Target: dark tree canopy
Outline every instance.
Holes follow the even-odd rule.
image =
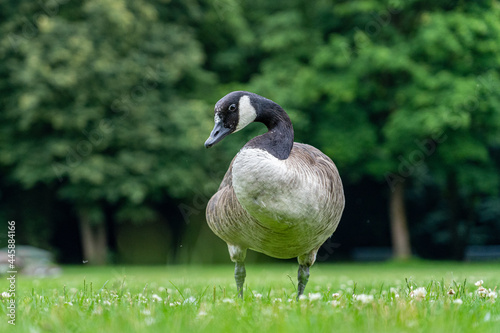
[[[237,0],[157,1],[130,0],[33,2],[11,0],[0,3],[0,219],[22,221],[20,241],[58,251],[63,260],[75,260],[64,252],[75,249],[60,239],[65,237],[83,245],[83,256],[97,255],[103,262],[124,251],[125,233],[140,225],[165,230],[171,260],[215,260],[214,241],[204,223],[204,206],[217,187],[232,157],[247,140],[265,129],[253,125],[207,153],[202,145],[212,126],[213,104],[229,91],[245,89],[273,99],[285,108],[293,121],[297,141],[316,145],[337,163],[346,187],[346,213],[337,233],[345,255],[355,246],[390,246],[390,221],[407,224],[415,255],[462,259],[466,244],[497,244],[500,230],[499,196],[500,136],[500,5],[498,1],[315,1],[241,1]],[[400,202],[403,215],[398,220],[388,208],[389,202]],[[98,254],[86,253],[93,246],[101,249]],[[430,248],[420,246],[422,238]]]

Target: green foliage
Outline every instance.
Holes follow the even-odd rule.
[[[418,2],[385,2],[365,1],[353,3],[341,3],[334,6],[318,5],[303,11],[282,10],[276,15],[263,18],[264,24],[276,25],[283,21],[290,25],[269,33],[265,29],[260,37],[262,48],[270,52],[262,67],[262,72],[253,81],[253,87],[289,104],[294,109],[301,109],[311,124],[309,131],[298,131],[298,136],[307,138],[336,159],[341,168],[349,171],[347,175],[354,179],[367,174],[379,179],[387,172],[398,169],[398,156],[409,156],[417,147],[415,141],[424,140],[442,132],[447,136],[446,142],[436,155],[423,162],[432,164],[433,168],[453,169],[464,163],[481,163],[476,172],[493,163],[487,149],[492,145],[499,123],[488,121],[500,117],[498,106],[500,96],[494,88],[499,82],[497,78],[500,29],[498,7],[493,5],[485,16],[484,9],[478,10],[478,4],[464,5],[453,5],[453,11],[442,12],[453,3],[428,5],[424,8],[416,9]],[[287,36],[292,35],[299,39],[312,25],[314,30],[304,40],[292,41]],[[498,180],[494,180],[489,192],[498,187]],[[331,18],[328,22],[323,19],[327,14]]]
[[[33,2],[11,0],[0,3],[0,216],[12,219],[12,212],[30,205],[8,197],[7,190],[17,193],[49,193],[46,206],[56,208],[62,202],[70,206],[76,216],[80,210],[88,211],[93,223],[139,223],[159,221],[162,214],[179,233],[186,226],[172,212],[178,206],[183,216],[194,212],[189,239],[196,239],[204,204],[215,190],[232,157],[248,139],[264,130],[261,125],[237,134],[207,153],[202,146],[213,124],[211,111],[216,100],[231,90],[247,89],[277,101],[288,111],[294,123],[297,141],[313,144],[332,157],[338,165],[347,188],[368,179],[380,185],[381,191],[390,189],[394,182],[404,181],[411,193],[425,189],[409,203],[417,204],[435,190],[442,194],[437,204],[425,208],[450,219],[446,193],[454,187],[467,216],[479,216],[484,202],[497,198],[500,185],[498,156],[500,121],[500,61],[500,7],[498,1],[350,1],[244,1],[238,0],[158,1],[130,0]],[[37,219],[22,215],[32,231],[39,225],[48,226],[52,213],[44,213]],[[450,176],[457,184],[449,185]]]
[[[250,83],[250,88],[278,101],[284,101],[286,109],[299,110],[300,116],[291,116],[307,126],[296,128],[297,139],[319,147],[336,161],[345,181],[357,183],[366,176],[386,185],[391,191],[396,183],[403,182],[411,187],[420,183],[432,188],[436,184],[440,187],[443,213],[448,224],[463,229],[459,238],[467,238],[480,203],[486,196],[496,196],[500,187],[498,160],[491,152],[499,147],[500,113],[499,72],[500,36],[500,12],[498,2],[470,2],[438,1],[431,4],[420,1],[394,1],[320,2],[314,6],[307,6],[306,2],[296,1],[299,10],[274,7],[275,15],[259,16],[261,29],[257,30],[260,47],[268,52],[259,72]],[[456,204],[447,199],[447,182],[450,177],[454,178],[453,191],[459,192],[458,206],[466,207],[460,219],[455,211]],[[268,25],[274,27],[280,23],[280,29],[265,29]]]
[[[204,56],[201,46],[189,28],[171,21],[164,23],[155,6],[143,1],[88,1],[73,8],[79,15],[64,11],[64,5],[53,15],[40,7],[18,4],[24,19],[13,18],[2,26],[4,32],[1,42],[4,74],[0,134],[0,163],[7,171],[7,179],[28,189],[42,183],[56,188],[59,198],[73,202],[75,206],[100,206],[102,202],[119,203],[118,219],[126,219],[122,211],[134,207],[143,214],[149,202],[160,200],[165,192],[174,197],[188,197],[193,186],[204,179],[203,158],[199,158],[205,134],[211,126],[207,112],[212,106],[203,100],[214,81],[213,76],[201,68]],[[26,26],[34,31],[32,35],[25,34]],[[131,214],[129,218],[137,220],[137,214]]]

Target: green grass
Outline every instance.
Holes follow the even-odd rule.
[[[412,262],[408,263],[335,264],[317,263],[311,270],[311,276],[306,291],[311,298],[295,301],[296,265],[288,263],[259,265],[247,263],[247,276],[244,301],[236,298],[232,266],[103,267],[64,267],[62,276],[54,278],[35,278],[18,275],[16,289],[17,308],[15,328],[8,324],[6,315],[8,299],[0,297],[0,332],[270,332],[500,332],[500,298],[482,297],[474,283],[478,280],[484,280],[484,287],[494,290],[500,285],[500,267],[499,263],[483,264]],[[424,287],[427,294],[423,298],[412,296],[411,291]],[[3,276],[0,282],[0,291],[6,291],[8,284]],[[451,288],[456,292],[452,295],[447,294]]]

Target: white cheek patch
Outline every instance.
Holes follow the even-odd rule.
[[[252,105],[250,101],[250,97],[247,95],[245,95],[240,98],[238,110],[239,110],[239,119],[238,124],[235,131],[236,132],[242,129],[250,123],[254,121],[255,120],[257,116],[255,108]]]

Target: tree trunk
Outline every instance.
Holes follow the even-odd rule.
[[[81,239],[83,254],[83,262],[93,265],[102,265],[107,263],[107,255],[108,249],[106,228],[104,223],[94,224],[91,222],[87,210],[81,210],[79,215],[80,219],[80,227]]]
[[[397,182],[394,187],[390,199],[390,214],[391,230],[393,253],[393,257],[396,259],[409,259],[411,256],[411,248],[409,234],[404,201],[404,186],[403,182]]]

